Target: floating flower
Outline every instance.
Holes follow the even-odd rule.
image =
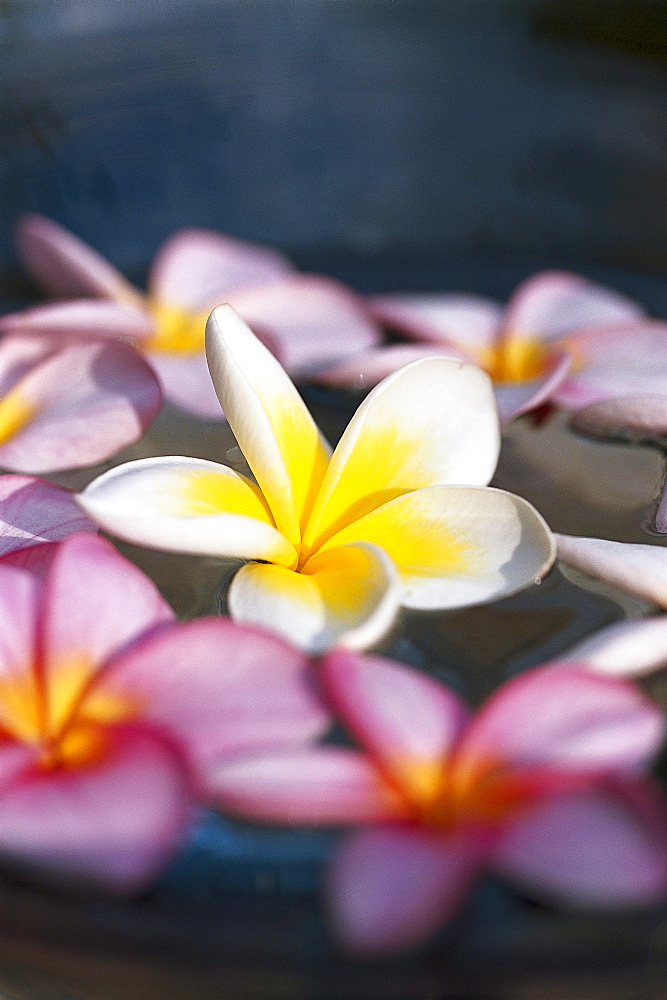
[[[223,419],[204,358],[205,322],[212,308],[222,301],[233,304],[293,372],[300,374],[369,347],[379,341],[379,332],[360,299],[347,287],[326,277],[295,273],[291,262],[277,251],[202,229],[186,229],[173,234],[159,250],[149,274],[147,294],[143,295],[90,246],[56,223],[34,213],[21,217],[16,230],[18,253],[26,269],[46,292],[70,300],[41,306],[0,318],[0,331],[8,333],[34,333],[55,336],[82,334],[132,340],[145,353],[160,377],[166,397],[183,409],[208,419]]]
[[[333,927],[344,944],[365,953],[405,948],[426,938],[458,909],[465,895],[483,871],[493,871],[536,898],[551,903],[597,909],[617,909],[659,901],[667,891],[667,814],[664,803],[643,773],[660,746],[665,728],[662,713],[630,684],[566,665],[530,671],[502,686],[472,718],[457,696],[433,679],[394,662],[335,650],[323,660],[321,678],[330,703],[361,749],[316,745],[248,761],[229,761],[216,771],[213,784],[229,809],[253,820],[312,824],[351,823],[361,827],[343,840],[334,858],[327,885]]]
[[[282,747],[292,747],[321,733],[329,718],[307,686],[305,658],[279,640],[220,618],[199,619],[180,626],[151,581],[103,540],[91,534],[76,534],[59,544],[42,544],[4,557],[0,562],[0,857],[2,867],[69,888],[99,887],[116,892],[136,891],[147,885],[179,847],[192,820],[195,801],[209,787],[208,773],[226,759]]]
[[[84,509],[108,530],[130,541],[163,549],[251,560],[234,577],[228,599],[231,617],[270,627],[304,647],[318,652],[339,641],[357,648],[373,643],[389,626],[400,603],[413,608],[453,608],[496,599],[529,585],[545,573],[553,560],[553,542],[545,522],[526,501],[506,492],[485,487],[495,468],[499,450],[498,422],[490,380],[479,368],[450,359],[424,359],[390,376],[363,401],[332,456],[300,396],[276,360],[228,305],[214,310],[206,330],[211,375],[235,436],[255,477],[256,484],[226,466],[191,458],[153,458],[120,465],[92,482],[79,498]]]
[[[96,464],[138,439],[158,412],[162,401],[159,383],[147,363],[128,345],[96,339],[69,340],[29,335],[4,337],[0,343],[0,467],[14,471],[44,473]]]
[[[73,533],[81,531],[97,532],[97,525],[85,515],[71,493],[46,481],[27,476],[7,474],[0,476],[0,557],[16,550],[47,542],[58,541]]]
[[[424,294],[378,296],[370,299],[371,314],[381,323],[403,335],[423,342],[421,346],[398,345],[372,350],[321,373],[319,380],[338,385],[371,385],[410,357],[449,352],[476,362],[487,370],[495,382],[501,416],[504,422],[549,400],[564,407],[578,407],[606,398],[634,393],[664,392],[667,385],[667,324],[647,318],[639,306],[621,294],[573,274],[548,270],[530,277],[517,288],[504,311],[498,303],[478,296]]]

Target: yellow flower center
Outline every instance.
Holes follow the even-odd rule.
[[[7,738],[32,745],[37,749],[40,763],[44,768],[77,767],[94,763],[103,755],[107,744],[106,726],[134,716],[137,708],[128,698],[104,691],[91,684],[94,673],[89,661],[84,656],[70,659],[51,671],[48,680],[40,677],[36,669],[0,678],[0,730]]]
[[[22,429],[36,415],[36,408],[34,404],[27,396],[19,383],[0,399],[0,444],[5,443]]]
[[[509,335],[501,338],[496,344],[479,350],[478,361],[496,383],[503,383],[529,381],[545,374],[549,353],[544,343],[534,338]]]
[[[194,354],[204,351],[206,322],[210,311],[194,313],[163,302],[148,300],[146,305],[155,322],[155,333],[149,338],[144,339],[141,346],[150,351],[175,354]]]

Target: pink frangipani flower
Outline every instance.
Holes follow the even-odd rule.
[[[307,660],[280,640],[222,619],[199,619],[180,626],[152,582],[107,543],[93,534],[81,532],[62,541],[25,548],[0,559],[0,863],[4,868],[73,890],[91,887],[122,893],[144,889],[177,850],[193,818],[194,804],[209,786],[208,772],[228,756],[293,746],[320,734],[329,718],[306,683]]]
[[[370,385],[410,359],[434,353],[456,355],[476,362],[486,369],[494,380],[501,417],[505,422],[550,400],[560,406],[577,408],[605,398],[634,393],[664,392],[667,382],[667,324],[647,318],[639,305],[617,292],[576,275],[557,271],[538,272],[518,286],[506,307],[480,296],[449,294],[401,294],[377,296],[369,300],[371,315],[380,323],[419,344],[395,345],[371,350],[320,374],[317,379],[334,385],[359,386]]]
[[[166,397],[184,410],[215,421],[223,418],[209,375],[204,353],[205,322],[213,306],[230,301],[295,376],[327,364],[339,362],[354,352],[368,349],[380,340],[379,328],[367,313],[362,300],[342,284],[326,277],[296,273],[290,261],[278,251],[203,229],[186,229],[173,234],[160,248],[150,270],[146,295],[130,284],[120,272],[83,241],[53,221],[33,213],[20,218],[16,228],[17,249],[23,265],[46,292],[67,301],[42,305],[0,318],[0,332],[19,334],[33,333],[52,337],[86,335],[131,340],[146,356],[159,375]]]
[[[215,787],[228,808],[256,819],[296,823],[352,823],[360,828],[342,840],[329,872],[328,895],[332,925],[345,946],[366,953],[406,948],[426,938],[457,909],[472,883],[486,870],[492,871],[546,902],[598,909],[616,909],[654,902],[667,894],[667,815],[663,801],[644,772],[663,740],[663,714],[629,683],[593,675],[573,665],[536,669],[505,684],[472,718],[457,696],[434,680],[397,663],[340,650],[331,652],[322,663],[322,682],[330,704],[361,749],[319,745],[222,765],[215,774]]]
[[[97,525],[85,515],[71,493],[51,483],[29,476],[8,474],[0,476],[0,557],[16,550],[47,542],[59,541],[73,533],[83,531],[97,532]]]
[[[158,412],[162,401],[159,384],[150,367],[129,345],[88,338],[75,341],[62,338],[58,341],[42,336],[10,336],[0,340],[0,468],[18,472],[44,473],[85,466],[103,461],[139,438]]]

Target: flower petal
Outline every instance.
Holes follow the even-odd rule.
[[[333,708],[355,739],[400,780],[408,767],[413,784],[420,764],[424,765],[424,780],[428,779],[428,763],[439,767],[451,751],[468,721],[468,710],[456,694],[435,680],[400,663],[377,657],[364,657],[342,650],[334,650],[323,660],[321,676],[325,691]]]
[[[136,892],[146,887],[179,848],[190,818],[191,792],[185,767],[173,747],[156,734],[138,726],[106,731],[107,746],[102,758],[85,766],[51,770],[30,768],[0,791],[0,859],[11,868],[70,890],[94,887],[120,893]]]
[[[498,384],[494,387],[501,423],[505,425],[517,417],[541,406],[551,398],[567,377],[572,365],[573,358],[568,352],[553,352],[548,362],[545,374],[540,378],[522,382]]]
[[[667,549],[656,545],[617,542],[610,540],[555,534],[559,559],[592,577],[600,578],[626,591],[667,608]]]
[[[376,642],[392,626],[400,601],[400,588],[393,565],[383,550],[373,545],[361,543],[335,548],[310,560],[307,568],[300,573],[275,565],[251,563],[241,568],[232,581],[228,596],[229,613],[236,619],[269,628],[311,653],[319,653],[338,643],[350,648],[364,648]]]
[[[603,400],[577,410],[572,416],[570,422],[573,429],[584,434],[603,439],[624,440],[636,443],[653,443],[663,446],[667,440],[667,395],[640,395],[638,396],[626,396]]]
[[[557,391],[554,398],[559,405],[576,408],[618,396],[646,395],[655,394],[664,396],[667,389],[667,322],[640,318],[628,323],[581,328],[562,340],[559,346],[572,352],[575,358],[575,370]]]
[[[147,357],[159,378],[165,398],[186,412],[207,420],[221,421],[225,419],[211,378],[204,351],[192,355],[160,353],[151,352]]]
[[[108,541],[89,533],[80,533],[66,538],[57,548],[47,577],[40,619],[42,655],[53,669],[80,662],[83,656],[91,667],[96,666],[147,631],[174,619],[174,613],[159,593],[154,583],[132,563],[120,555]]]
[[[444,347],[416,344],[392,344],[356,354],[351,358],[312,373],[312,381],[335,387],[360,390],[374,386],[391,374],[408,364],[424,358],[439,357],[457,358],[468,361],[463,351],[457,352],[456,347]]]
[[[644,769],[660,747],[665,734],[665,720],[658,706],[652,702],[635,686],[620,680],[595,674],[578,665],[565,662],[527,672],[506,683],[490,698],[474,718],[463,737],[459,749],[460,764],[474,772],[479,765],[493,758],[512,768],[544,767],[563,772],[607,772],[628,773]]]
[[[188,228],[174,233],[161,247],[153,262],[148,283],[150,297],[187,310],[202,310],[227,301],[231,291],[269,281],[294,270],[288,258],[275,249],[252,243],[206,229]]]
[[[439,925],[454,914],[479,870],[483,850],[473,835],[441,835],[408,825],[374,827],[354,833],[343,841],[334,858],[328,880],[328,899],[331,921],[335,934],[344,946],[353,951],[368,954],[406,949],[429,937]]]
[[[637,303],[616,291],[575,274],[559,271],[543,271],[529,277],[516,289],[508,305],[505,321],[505,328],[509,335],[548,340],[564,336],[582,327],[590,325],[621,323],[641,318],[645,313]]]
[[[546,523],[529,503],[518,496],[491,488],[444,486],[417,490],[392,500],[344,528],[323,544],[320,551],[325,552],[332,547],[364,540],[384,548],[398,569],[403,585],[402,604],[415,608],[455,608],[497,599],[524,588],[544,576],[555,558],[555,545]]]
[[[260,337],[276,347],[275,352],[288,372],[303,375],[324,365],[339,361],[377,344],[380,339],[380,331],[369,316],[362,299],[345,285],[330,278],[306,274],[295,274],[227,296],[227,301]]]
[[[378,322],[408,337],[437,344],[450,344],[469,349],[475,354],[494,343],[503,319],[503,307],[493,300],[480,296],[457,294],[393,294],[380,296],[372,296],[367,300],[371,314]]]
[[[331,719],[312,685],[306,656],[273,635],[217,617],[203,618],[152,633],[108,663],[96,689],[129,699],[141,706],[141,717],[176,736],[187,750],[198,771],[213,772],[226,758],[246,752],[295,746],[324,733]]]
[[[71,301],[45,304],[0,317],[0,333],[11,335],[32,335],[54,337],[92,336],[111,339],[130,340],[149,337],[153,331],[153,323],[148,313],[135,305],[122,302],[91,299],[78,299]]]
[[[329,457],[329,449],[297,391],[275,358],[256,337],[229,305],[214,310],[207,325],[206,340],[208,362],[215,387],[237,441],[270,506],[277,527],[294,546],[301,541],[301,532],[323,478]]]
[[[618,909],[661,901],[667,892],[667,825],[664,804],[648,786],[624,787],[620,784],[609,787],[597,787],[575,794],[551,797],[508,825],[495,851],[495,868],[501,874],[524,888],[553,903],[600,909]]]
[[[380,778],[378,771],[366,758],[351,749],[328,746],[312,746],[265,755],[238,758],[222,763],[212,771],[209,780],[209,799],[220,808],[254,821],[288,824],[327,825],[347,823],[376,822],[401,815],[400,800]]]
[[[304,545],[314,551],[338,531],[395,497],[424,487],[449,483],[484,484],[491,478],[498,459],[500,437],[497,413],[491,382],[487,375],[474,366],[446,358],[431,358],[415,362],[390,376],[374,389],[359,407],[336,448],[326,473],[304,536]]]
[[[254,483],[228,467],[204,460],[184,457],[157,457],[130,462],[116,467],[91,482],[77,498],[85,511],[107,530],[129,541],[165,550],[243,559],[262,559],[290,566],[297,562],[294,547],[276,530],[262,494]]]
[[[135,441],[155,416],[161,404],[159,385],[149,366],[133,349],[126,345],[95,340],[65,344],[25,374],[0,401],[0,466],[19,472],[46,472],[84,466],[105,460],[121,448]],[[13,346],[6,339],[0,350]]]
[[[627,678],[640,677],[664,668],[667,664],[667,615],[619,621],[600,630],[563,654],[563,659],[578,663],[597,672]]]
[[[136,291],[115,268],[91,247],[68,230],[48,218],[31,212],[20,218],[15,230],[16,246],[22,262],[31,275],[48,293],[65,298],[71,297],[89,296],[136,302],[141,298]]]
[[[96,531],[96,524],[83,513],[72,494],[50,483],[31,477],[16,475],[2,475],[0,479],[0,556],[21,548],[47,541],[58,541],[70,534],[79,531]]]
[[[24,675],[33,665],[38,620],[41,608],[42,574],[31,572],[31,563],[46,566],[56,547],[48,543],[22,550],[4,557],[0,562],[0,677],[4,678],[11,675]],[[5,718],[6,706],[4,702],[0,705],[0,717]],[[21,565],[12,565],[13,559],[20,555]]]

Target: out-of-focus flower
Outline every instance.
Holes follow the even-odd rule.
[[[275,250],[202,229],[186,229],[173,234],[159,250],[149,273],[147,294],[143,295],[97,252],[58,224],[34,213],[19,219],[16,231],[18,252],[25,267],[44,291],[69,301],[43,305],[0,318],[0,331],[13,334],[88,335],[131,340],[145,353],[160,377],[166,397],[185,410],[210,419],[223,419],[204,359],[205,322],[212,308],[223,301],[232,303],[295,375],[344,359],[348,354],[369,348],[380,340],[379,330],[358,296],[341,283],[321,276],[295,273],[292,262]]]
[[[387,295],[370,298],[371,315],[390,329],[423,343],[419,346],[395,345],[370,351],[319,374],[318,379],[334,385],[355,386],[370,385],[407,360],[408,354],[454,353],[482,365],[494,379],[502,421],[509,420],[550,400],[560,406],[577,408],[604,398],[641,393],[664,392],[667,388],[667,324],[649,319],[637,303],[614,291],[571,273],[548,271],[531,276],[516,289],[505,311],[494,301],[475,296],[422,294]]]
[[[48,543],[5,555],[0,561],[0,859],[3,868],[76,890],[92,886],[115,892],[133,892],[147,885],[178,848],[189,825],[197,797],[208,793],[208,772],[228,757],[241,759],[245,753],[295,746],[320,734],[329,718],[307,686],[305,657],[277,639],[219,618],[199,619],[185,625],[172,624],[174,615],[151,581],[98,536],[82,532],[58,544]]]
[[[7,474],[0,476],[0,557],[14,551],[45,542],[59,541],[70,534],[81,531],[97,532],[97,524],[85,515],[71,493],[50,483],[33,477]]]
[[[0,467],[14,471],[44,473],[96,464],[138,439],[158,412],[162,401],[159,383],[148,364],[129,345],[96,339],[69,340],[27,335],[4,337],[0,343]]]
[[[214,310],[207,328],[207,346],[212,377],[232,428],[258,484],[221,465],[189,458],[153,458],[121,465],[93,481],[79,498],[84,509],[108,530],[128,540],[164,549],[252,560],[237,572],[228,594],[231,617],[270,627],[310,651],[320,651],[340,641],[357,649],[371,644],[389,627],[400,603],[415,608],[457,607],[493,600],[527,586],[547,572],[554,554],[550,531],[535,509],[518,496],[485,487],[495,468],[499,450],[499,426],[490,380],[479,368],[450,359],[431,358],[402,369],[379,385],[360,406],[332,456],[299,394],[277,361],[228,305]]]
[[[505,684],[471,719],[458,697],[436,681],[397,663],[334,650],[323,662],[321,677],[331,706],[362,749],[317,745],[240,762],[230,761],[217,770],[214,785],[228,808],[254,820],[296,823],[354,824],[361,827],[343,840],[333,860],[328,885],[332,924],[340,939],[354,950],[373,952],[404,948],[423,940],[456,911],[481,872],[491,870],[541,901],[595,909],[618,909],[657,901],[667,893],[667,813],[662,798],[644,774],[664,735],[664,717],[633,685],[565,665],[533,670]]]

